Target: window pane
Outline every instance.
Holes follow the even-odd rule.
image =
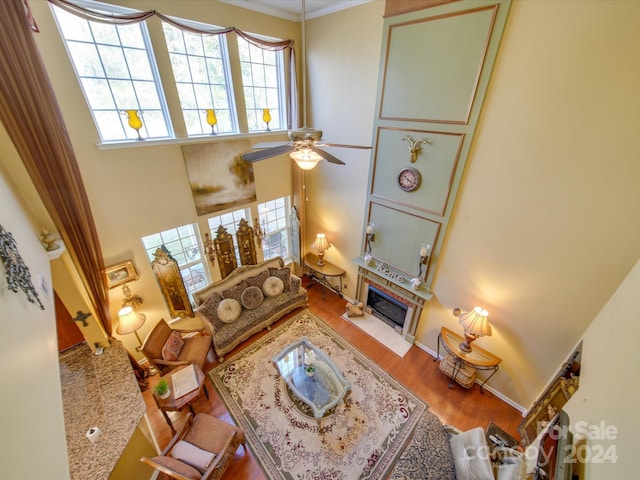
[[[290,255],[290,243],[288,230],[289,224],[289,218],[288,197],[282,197],[274,201],[269,201],[258,205],[259,219],[261,228],[264,236],[262,244],[264,258],[267,259],[279,256],[286,258]]]
[[[232,87],[227,78],[230,78],[227,56],[227,48],[223,36],[219,35],[212,36],[198,35],[178,29],[166,23],[162,23],[168,48],[175,80],[178,88],[181,107],[188,135],[211,135],[211,127],[204,120],[206,109],[214,109],[218,123],[213,127],[217,133],[233,133],[238,131],[233,112],[234,105]],[[203,121],[193,121],[199,115]]]
[[[241,264],[238,246],[237,244],[236,233],[240,220],[250,218],[250,212],[246,209],[240,209],[217,216],[208,218],[208,223],[212,240],[217,236],[217,230],[221,224],[226,229],[227,233],[233,236],[237,265]]]
[[[144,39],[148,37],[145,23],[115,26],[93,21],[87,21],[54,6],[53,11],[58,25],[101,138],[104,141],[135,139],[138,135],[128,124],[127,117],[119,114],[128,109],[145,111],[151,109],[157,110],[156,114],[147,116],[140,131],[142,137],[165,138],[169,136],[171,129],[159,80],[156,76],[153,53],[149,50]],[[149,116],[153,117],[153,125],[147,125]],[[115,120],[121,125],[107,124]],[[103,4],[103,10],[111,7]]]
[[[283,57],[282,52],[271,52],[249,44],[243,38],[238,38],[239,52],[241,67],[243,90],[245,96],[246,114],[249,131],[261,131],[267,129],[285,129],[284,119],[285,115]],[[271,119],[268,126],[263,119],[263,109],[269,109]]]
[[[189,224],[150,235],[142,238],[142,242],[146,251],[150,262],[156,258],[154,254],[157,249],[164,245],[171,255],[178,263],[185,286],[190,296],[197,290],[207,285],[209,281],[200,246],[198,242],[198,235],[197,225]]]

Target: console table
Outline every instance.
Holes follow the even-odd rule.
[[[442,346],[455,362],[451,372],[445,372],[452,380],[448,387],[453,388],[453,381],[455,381],[462,384],[458,376],[463,368],[470,367],[476,370],[486,370],[491,371],[490,375],[480,383],[480,389],[482,394],[484,384],[496,373],[502,360],[498,357],[487,351],[473,344],[469,353],[462,351],[459,347],[460,343],[465,341],[463,337],[444,327],[443,326],[438,337],[437,356],[434,361],[440,359],[440,347]]]
[[[309,276],[311,280],[317,282],[339,295],[342,296],[343,285],[342,278],[346,275],[346,271],[325,260],[323,265],[318,265],[319,257],[310,251],[304,257],[303,261],[304,265],[309,271]],[[331,278],[337,278],[339,282],[339,285],[333,285],[330,281]],[[323,292],[322,298],[325,299],[325,292]]]

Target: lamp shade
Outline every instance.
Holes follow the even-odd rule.
[[[474,307],[473,310],[459,316],[459,322],[467,334],[472,334],[477,337],[486,336],[490,336],[492,332],[491,330],[491,326],[488,321],[488,311],[481,307]]]
[[[323,158],[318,154],[308,148],[304,148],[290,153],[290,157],[295,161],[299,167],[304,170],[310,170],[314,168]]]
[[[327,240],[325,234],[323,233],[318,233],[315,242],[313,243],[312,248],[313,248],[319,252],[323,252],[329,249],[331,246]]]
[[[136,313],[132,307],[126,307],[121,309],[118,313],[119,319],[119,323],[116,332],[121,335],[129,334],[137,331],[144,323],[146,319],[145,315]]]

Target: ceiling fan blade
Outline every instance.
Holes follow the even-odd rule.
[[[285,145],[290,145],[290,142],[286,141],[279,141],[277,142],[263,142],[252,145],[251,149],[260,149],[271,148],[280,146]]]
[[[321,144],[316,144],[316,146],[331,147],[345,148],[364,149],[369,149],[373,148],[371,146],[367,146],[353,145],[344,144],[324,143],[324,142]]]
[[[322,157],[326,160],[331,163],[342,165],[345,165],[345,163],[334,156],[325,151],[314,146],[309,146],[308,148]]]
[[[248,152],[240,155],[243,160],[249,163],[252,163],[286,153],[290,152],[295,149],[292,145],[288,144],[281,145],[265,149]]]

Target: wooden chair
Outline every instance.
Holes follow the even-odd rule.
[[[219,480],[222,476],[239,445],[243,445],[244,452],[246,452],[245,434],[243,430],[204,413],[199,413],[194,417],[189,413],[184,426],[173,438],[167,447],[157,456],[151,458],[143,457],[139,460],[160,472],[158,479],[172,478],[182,480]],[[188,455],[176,452],[185,446],[185,441],[189,448],[196,447],[201,450],[198,461],[194,461]]]
[[[181,365],[196,364],[204,371],[208,353],[212,346],[212,337],[206,332],[204,328],[191,330],[185,329],[172,329],[163,318],[161,319],[147,336],[141,348],[141,351],[149,361],[150,365],[156,368],[161,376]],[[182,337],[184,344],[176,360],[166,360],[163,358],[162,351],[169,337],[172,332],[178,332]],[[194,334],[199,332],[199,336]]]

